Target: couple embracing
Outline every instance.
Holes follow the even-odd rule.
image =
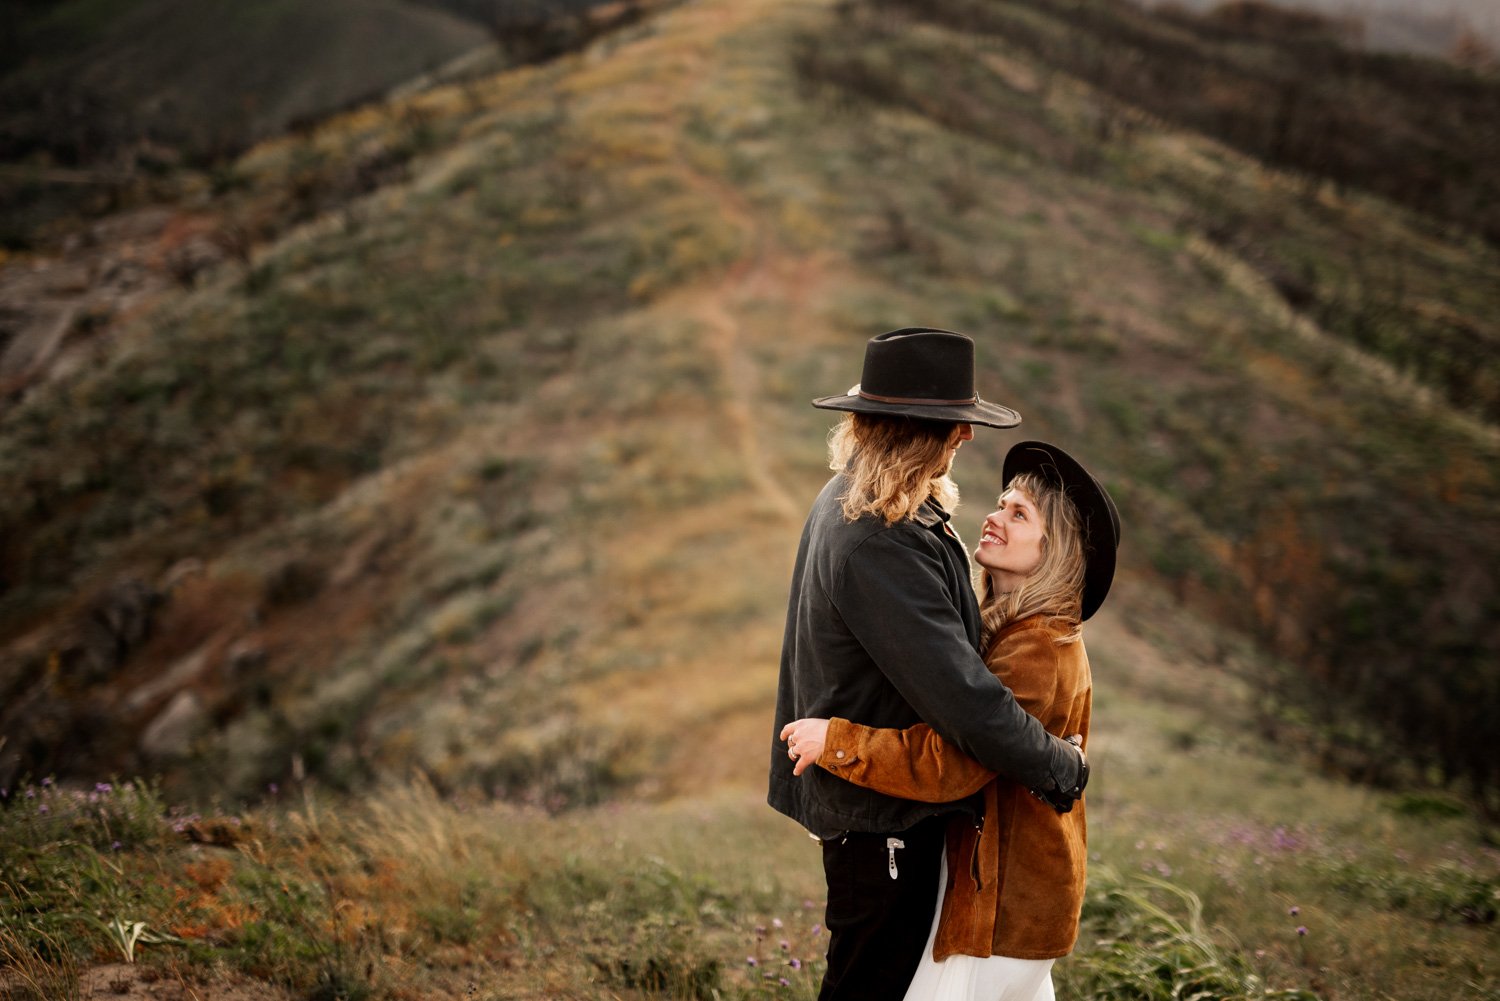
[[[814,504],[801,537],[792,583],[780,671],[768,801],[820,841],[828,892],[825,924],[831,936],[819,1001],[1051,1001],[1051,965],[1076,942],[1086,867],[1084,807],[1092,684],[1080,628],[1105,599],[1113,577],[1120,521],[1103,486],[1066,452],[1043,442],[1021,442],[1006,454],[998,504],[981,525],[972,581],[968,552],[948,519],[958,496],[948,471],[975,425],[1004,429],[1021,423],[1015,411],[980,399],[974,389],[974,345],[965,335],[931,328],[902,328],[869,340],[860,383],[846,394],[814,400],[814,406],[846,413],[829,440],[834,474]]]

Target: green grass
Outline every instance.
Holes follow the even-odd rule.
[[[1082,919],[1088,942],[1076,961],[1064,961],[1059,968],[1058,996],[1108,1001],[1115,998],[1136,1001],[1170,1001],[1185,997],[1213,998],[1228,1001],[1275,998],[1287,1001],[1316,1001],[1318,995],[1308,989],[1267,987],[1247,956],[1222,946],[1204,927],[1202,902],[1195,894],[1159,877],[1139,876],[1127,882],[1108,872],[1094,875]]]
[[[351,796],[293,783],[257,805],[197,811],[170,803],[149,783],[117,782],[87,790],[26,782],[0,808],[0,837],[9,861],[0,900],[0,940],[24,998],[77,998],[79,972],[95,963],[127,961],[189,978],[226,975],[279,985],[297,997],[383,1001],[457,993],[484,998],[813,998],[822,968],[822,877],[817,849],[796,826],[764,806],[751,760],[744,779],[668,801],[636,802],[587,793],[591,772],[619,759],[622,750],[564,738],[506,765],[537,769],[521,783],[535,798],[498,788],[504,775],[439,792],[427,782],[377,783]],[[1133,633],[1116,609],[1091,624],[1088,635],[1097,688],[1090,809],[1090,884],[1078,949],[1055,968],[1059,997],[1077,1001],[1198,997],[1228,999],[1400,998],[1415,1001],[1489,998],[1499,986],[1491,958],[1499,930],[1500,856],[1479,835],[1471,813],[1448,799],[1376,792],[1318,775],[1310,759],[1251,737],[1255,707],[1239,672],[1253,648],[1229,646],[1203,621],[1146,601],[1152,632]],[[1119,598],[1142,603],[1128,579]]]
[[[43,987],[29,996],[63,999],[78,968],[112,957],[188,971],[217,967],[285,986],[301,997],[403,998],[473,982],[485,997],[814,997],[822,966],[821,875],[815,845],[750,791],[650,805],[611,803],[556,814],[457,794],[443,797],[424,784],[386,786],[354,799],[283,791],[286,801],[204,818],[168,808],[149,786],[122,783],[94,796],[27,784],[0,811],[0,837],[12,858],[0,903],[0,927],[12,966]],[[1401,997],[1410,1001],[1491,997],[1500,865],[1458,817],[1413,817],[1400,801],[1316,779],[1300,763],[1247,751],[1200,709],[1172,712],[1197,737],[1189,755],[1165,739],[1156,717],[1168,714],[1133,692],[1126,676],[1099,705],[1096,759],[1100,782],[1090,790],[1091,874],[1079,949],[1056,967],[1059,997],[1074,999]]]

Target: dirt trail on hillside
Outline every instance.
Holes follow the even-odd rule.
[[[690,166],[692,158],[682,155],[683,176],[692,189],[716,205],[723,218],[741,233],[742,256],[723,274],[669,294],[657,307],[665,313],[691,317],[702,323],[710,333],[709,344],[727,392],[720,403],[750,482],[773,514],[792,521],[800,517],[800,505],[787,493],[760,445],[756,417],[759,406],[759,369],[747,350],[752,337],[744,319],[749,305],[755,301],[783,303],[791,315],[803,316],[823,275],[818,260],[789,253],[775,245],[774,235],[739,189],[704,171]],[[698,9],[710,41],[722,39],[753,19],[766,16],[768,9],[784,5],[784,0],[763,0],[733,4],[707,5]],[[688,86],[677,91],[671,115],[680,145],[693,95],[707,82],[713,63],[701,58],[694,66]]]
[[[759,369],[747,351],[747,335],[742,318],[744,308],[751,299],[777,299],[794,305],[792,312],[799,314],[811,293],[817,271],[806,262],[768,249],[770,237],[738,192],[702,174],[692,174],[693,185],[716,199],[751,249],[722,278],[683,290],[662,303],[665,310],[697,319],[710,331],[709,343],[727,393],[720,402],[749,479],[769,508],[779,517],[795,519],[800,513],[798,504],[787,494],[761,447],[755,418],[759,400]]]

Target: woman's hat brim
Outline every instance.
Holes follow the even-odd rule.
[[[1003,485],[1007,487],[1015,476],[1025,472],[1033,472],[1049,482],[1059,484],[1078,510],[1085,548],[1085,578],[1082,598],[1081,619],[1088,620],[1103,603],[1111,587],[1116,566],[1116,555],[1120,532],[1119,516],[1114,502],[1099,480],[1070,455],[1054,445],[1037,441],[1024,441],[1013,446],[1006,455],[1003,468]]]
[[[998,429],[1014,428],[1021,423],[1021,416],[1009,408],[979,400],[971,404],[939,405],[881,402],[850,394],[815,398],[811,405],[821,409],[892,416],[904,416],[950,423],[970,423]]]

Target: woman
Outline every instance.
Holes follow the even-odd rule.
[[[941,903],[929,939],[928,950],[906,994],[907,1001],[1042,1001],[1052,998],[1051,965],[1075,944],[1085,882],[1086,848],[1084,802],[1061,814],[1016,783],[982,768],[923,724],[902,730],[865,727],[843,719],[802,719],[789,724],[780,734],[798,754],[798,774],[813,762],[836,776],[883,793],[930,802],[948,802],[980,794],[983,820],[977,824],[961,813],[948,827]],[[1099,607],[1112,583],[1119,526],[1114,503],[1098,481],[1062,450],[1042,442],[1023,442],[1007,453],[999,507],[985,519],[975,557],[988,666],[1054,735],[1080,735],[1086,751],[1091,709],[1091,676],[1080,627]]]

